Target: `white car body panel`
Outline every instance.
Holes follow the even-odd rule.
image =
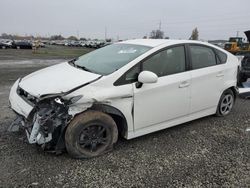
[[[224,64],[220,65],[218,65],[204,68],[190,71],[192,79],[191,84],[191,104],[190,113],[200,112],[200,111],[215,107],[217,107],[219,100],[221,95],[224,90],[223,86],[224,82],[224,72],[223,67],[224,69]]]
[[[34,107],[29,104],[16,93],[17,89],[20,79],[18,79],[11,88],[9,97],[10,105],[15,112],[22,115],[23,115],[26,119],[32,110],[33,108]]]
[[[136,88],[134,83],[134,116],[135,130],[141,129],[145,127],[151,126],[188,115],[189,111],[190,101],[190,87],[191,77],[190,72],[185,72],[177,74],[171,75],[158,78],[158,82],[153,84],[145,84],[140,88]]]
[[[214,114],[214,113],[216,110],[216,108],[210,108],[212,109],[207,109],[203,111],[192,114],[190,114],[186,116],[178,118],[165,122],[160,123],[153,126],[146,127],[135,131],[128,132],[128,136],[127,139],[131,139],[144,135],[157,131],[161,130],[178,125],[200,118]]]
[[[55,93],[60,93],[65,92],[71,89],[84,84],[92,81],[101,76],[96,74],[95,74],[84,71],[80,69],[78,69],[70,65],[66,62],[48,67],[35,72],[23,78],[20,83],[19,86],[26,91],[32,95],[36,97],[38,97],[46,94]]]
[[[125,85],[116,87],[113,86],[113,84],[108,85],[104,85],[103,82],[106,79],[102,78],[99,80],[91,84],[81,88],[71,93],[67,96],[66,97],[68,98],[79,95],[83,94],[84,96],[82,99],[77,102],[74,106],[78,107],[76,108],[75,108],[73,113],[71,114],[77,114],[82,112],[82,110],[78,108],[80,107],[84,107],[88,108],[93,105],[88,106],[90,105],[89,104],[97,103],[101,104],[105,104],[113,107],[120,110],[125,117],[127,122],[128,130],[128,132],[134,130],[134,126],[132,113],[133,103],[133,91],[132,84]],[[124,136],[128,138],[128,135]]]
[[[116,108],[123,114],[126,119],[127,125],[127,131],[124,137],[129,139],[163,129],[215,113],[220,96],[225,89],[236,86],[236,80],[238,61],[236,57],[217,47],[210,44],[196,41],[162,40],[139,39],[121,42],[128,44],[133,44],[151,46],[153,48],[135,59],[110,75],[104,76],[97,80],[101,75],[91,73],[75,68],[67,63],[63,63],[34,73],[22,79],[19,86],[32,95],[37,97],[49,94],[55,94],[68,91],[76,87],[95,80],[94,82],[78,89],[64,97],[68,98],[80,95],[84,95],[79,101],[70,107],[69,112],[72,116],[83,112],[89,108],[94,104],[104,104]],[[221,50],[228,55],[227,63],[201,69],[188,71],[159,78],[157,83],[145,84],[139,89],[135,87],[135,83],[117,86],[113,85],[115,81],[121,77],[125,72],[142,60],[153,53],[165,47],[177,44],[183,44],[190,43],[203,44]],[[13,86],[10,93],[10,99],[11,107],[18,113],[27,118],[33,108],[22,99],[15,91],[18,85],[18,80]],[[224,76],[216,76],[220,74]]]
[[[121,43],[128,44],[143,45],[153,47],[155,47],[166,44],[166,40],[162,39],[164,40],[158,39],[159,40],[154,40],[146,39],[148,40],[142,39],[137,39],[133,40],[129,40],[121,42]],[[167,41],[170,43],[175,41],[169,40]]]

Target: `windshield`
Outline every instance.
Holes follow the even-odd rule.
[[[104,47],[94,51],[82,56],[73,63],[77,66],[94,73],[102,75],[106,75],[110,74],[119,69],[133,60],[146,52],[151,49],[151,47],[138,45],[117,43],[119,44],[115,44]]]

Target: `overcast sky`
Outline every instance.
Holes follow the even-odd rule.
[[[200,38],[205,40],[214,39],[228,39],[229,36],[235,36],[238,30],[240,36],[244,36],[243,31],[250,30],[250,13],[249,9],[250,5],[250,0],[87,0],[0,0],[0,33],[22,34],[23,35],[27,34],[49,36],[56,34],[61,34],[65,36],[75,35],[80,37],[101,38],[105,38],[105,26],[107,29],[107,36],[114,39],[140,38],[149,34],[151,30],[159,28],[159,24],[161,20],[161,28],[168,37],[178,39],[188,39],[193,28],[198,27]]]

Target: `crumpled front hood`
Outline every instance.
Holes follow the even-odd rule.
[[[70,65],[66,62],[43,69],[40,70],[30,74],[23,78],[19,84],[20,87],[30,94],[36,97],[37,97],[48,94],[54,94],[59,93],[66,92],[77,87],[88,83],[100,77],[100,75],[88,72],[74,67]]]

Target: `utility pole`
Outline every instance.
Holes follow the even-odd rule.
[[[236,37],[239,37],[239,31],[237,31]]]
[[[77,29],[77,37],[79,40],[79,31]]]
[[[160,19],[159,25],[159,29],[161,32],[161,21]]]
[[[105,25],[105,42],[107,38],[107,27]]]

